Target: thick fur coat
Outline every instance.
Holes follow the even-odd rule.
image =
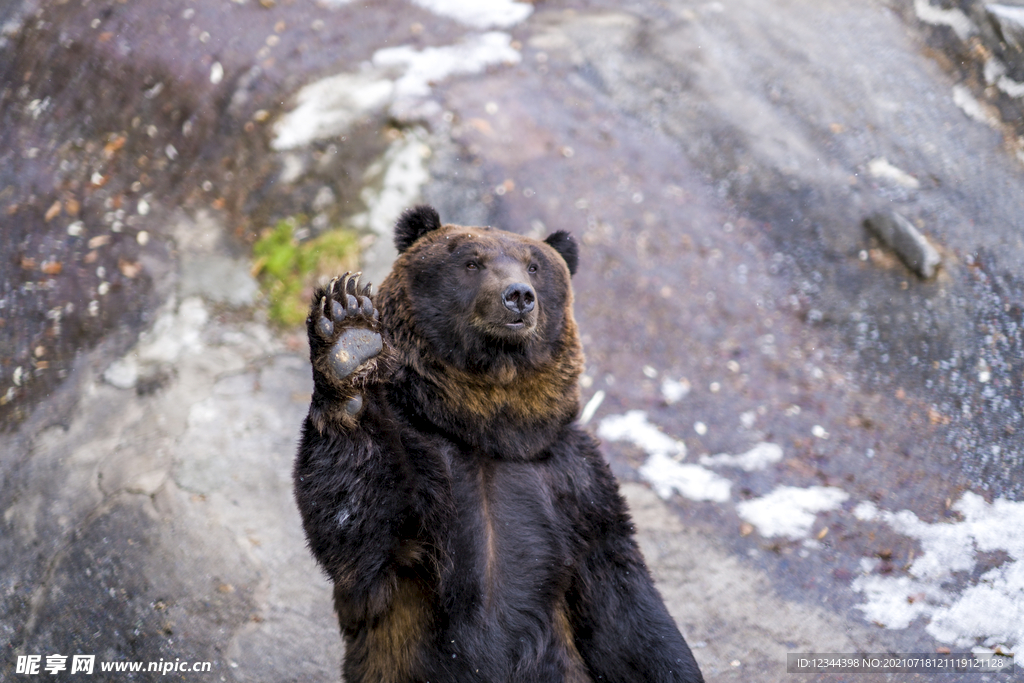
[[[573,313],[570,279],[578,263],[576,243],[563,231],[541,241],[490,228],[443,225],[433,208],[418,207],[405,213],[395,230],[399,257],[376,297],[347,276],[316,292],[308,323],[315,389],[294,468],[296,495],[311,550],[334,583],[334,601],[346,647],[344,675],[347,682],[626,682],[702,681],[698,667],[657,592],[635,542],[628,511],[594,439],[574,422],[580,405],[576,382],[584,364]]]

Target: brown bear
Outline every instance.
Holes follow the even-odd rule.
[[[542,241],[493,228],[442,225],[436,210],[422,205],[404,213],[395,230],[399,256],[376,296],[347,275],[316,291],[307,323],[315,388],[294,467],[295,492],[311,551],[334,583],[334,601],[346,647],[344,680],[354,682],[625,682],[702,681],[696,661],[657,593],[633,536],[633,526],[614,479],[593,438],[575,422],[579,408],[578,379],[584,361],[573,316],[570,278],[579,263],[576,242],[560,230]]]

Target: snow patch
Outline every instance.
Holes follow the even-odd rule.
[[[305,86],[295,95],[296,107],[275,123],[272,147],[279,152],[304,146],[314,141],[341,135],[365,117],[393,105],[396,100],[415,100],[429,95],[432,85],[451,76],[479,73],[493,65],[520,62],[521,54],[511,46],[511,36],[505,33],[494,31],[467,37],[455,45],[417,50],[409,46],[382,49],[374,53],[371,64],[358,73],[345,73],[325,78]]]
[[[988,11],[998,16],[1012,21],[1024,28],[1024,7],[1011,6],[999,4],[989,4],[985,6]]]
[[[964,521],[957,523],[925,523],[909,510],[893,512],[879,510],[871,503],[861,503],[854,512],[858,519],[884,521],[896,531],[919,540],[923,553],[909,566],[909,576],[893,577],[870,575],[856,579],[851,587],[865,595],[866,602],[859,607],[868,619],[893,629],[904,629],[918,616],[931,617],[926,630],[939,641],[967,648],[979,639],[1011,646],[1024,643],[1024,554],[1024,503],[998,499],[991,504],[975,493],[967,492],[952,508],[963,515]],[[979,581],[958,595],[942,586],[954,578],[956,572],[973,572],[979,560],[978,553],[1001,552],[1010,559],[980,575]]]
[[[698,465],[680,463],[687,455],[685,443],[665,434],[648,421],[646,413],[640,410],[632,410],[623,415],[614,415],[602,419],[597,431],[599,437],[612,441],[624,441],[632,443],[648,453],[649,459],[639,470],[640,475],[650,483],[657,494],[667,500],[676,492],[689,499],[701,501],[727,502],[730,498],[731,482]]]
[[[932,5],[928,0],[914,0],[914,9],[919,19],[927,24],[950,26],[961,40],[966,40],[977,31],[973,22],[959,9],[946,10]]]
[[[601,421],[597,434],[600,438],[612,441],[624,441],[632,443],[652,456],[659,455],[680,460],[686,457],[687,451],[684,442],[669,437],[648,421],[646,412],[640,410],[630,410],[626,414],[608,416]]]
[[[364,175],[364,186],[360,198],[368,208],[366,212],[350,219],[353,226],[367,228],[381,236],[388,237],[402,212],[419,199],[421,187],[428,181],[427,160],[431,154],[427,141],[427,131],[417,127],[409,130],[391,145],[380,160],[371,165]]]
[[[773,464],[783,460],[783,449],[776,444],[761,441],[748,451],[740,455],[720,454],[712,456],[703,456],[700,461],[704,466],[721,466],[736,467],[748,472],[762,470]]]
[[[326,78],[303,87],[296,96],[297,107],[281,118],[274,126],[275,135],[271,146],[278,151],[292,149],[306,145],[316,140],[341,135],[361,118],[374,111],[382,109],[391,101],[395,88],[394,82],[375,74],[350,74],[346,73]]]
[[[447,17],[478,29],[495,27],[508,28],[526,19],[533,11],[532,5],[508,0],[412,0],[415,4],[438,15]]]
[[[362,251],[362,267],[364,282],[380,283],[387,275],[397,254],[391,235],[394,225],[405,208],[415,205],[420,199],[421,188],[429,179],[427,166],[431,151],[427,143],[429,134],[419,126],[408,129],[391,144],[382,157],[372,164],[364,173],[360,197],[367,210],[350,218],[349,225],[354,228],[372,232],[376,238]]]
[[[953,101],[969,118],[994,128],[998,127],[999,123],[973,95],[967,87],[962,85],[957,85],[953,87]]]
[[[806,537],[810,534],[817,513],[837,508],[850,497],[846,492],[834,487],[815,486],[808,488],[781,486],[764,497],[742,502],[737,505],[737,511],[740,517],[754,526],[765,537],[783,536],[794,539]]]
[[[1005,64],[995,57],[991,57],[986,62],[984,66],[984,76],[987,84],[991,85],[995,85],[1006,94],[1011,97],[1018,98],[1024,98],[1024,83],[1016,81],[1007,76],[1007,68]]]
[[[678,381],[669,378],[665,378],[661,385],[661,390],[662,396],[666,404],[672,405],[684,399],[691,392],[691,385],[689,381],[685,379]]]
[[[468,37],[456,45],[440,47],[430,47],[419,51],[407,45],[379,50],[372,57],[373,66],[384,69],[399,69],[405,72],[395,83],[395,98],[414,98],[429,95],[431,83],[439,82],[453,75],[480,73],[490,66],[506,63],[510,64],[519,63],[521,54],[511,46],[512,38],[506,33],[493,31]]]
[[[722,503],[729,501],[731,482],[698,465],[684,464],[677,462],[663,453],[654,453],[639,470],[640,475],[649,482],[660,497],[667,500],[671,498],[674,492],[695,501],[710,501]]]

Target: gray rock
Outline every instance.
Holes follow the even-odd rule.
[[[259,290],[258,284],[250,273],[248,265],[242,261],[219,255],[191,256],[182,260],[181,268],[181,279],[179,285],[182,297],[201,296],[209,301],[226,304],[231,307],[239,308],[253,305]]]
[[[894,211],[880,211],[868,217],[865,222],[869,230],[897,253],[903,262],[921,278],[928,279],[934,276],[941,259],[937,251],[928,241],[906,218]]]

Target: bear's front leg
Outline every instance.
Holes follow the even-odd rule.
[[[369,286],[360,287],[357,276],[344,275],[316,291],[307,321],[314,386],[309,413],[305,421],[293,473],[296,497],[310,549],[335,582],[340,618],[356,622],[387,609],[396,584],[396,567],[409,540],[400,532],[411,515],[408,502],[410,482],[404,471],[406,456],[385,398],[388,348],[381,335],[381,323]]]
[[[317,427],[322,430],[332,421],[351,427],[363,408],[366,388],[383,364],[379,358],[384,350],[378,310],[374,307],[370,284],[360,288],[358,273],[351,275],[346,273],[315,293],[307,321],[307,327],[315,389],[310,415]]]

